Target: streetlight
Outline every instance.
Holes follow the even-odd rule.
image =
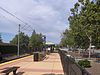
[[[45,46],[46,40],[46,36],[44,35],[42,35],[43,43],[43,51],[46,47]]]

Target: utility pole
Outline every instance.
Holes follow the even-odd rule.
[[[19,23],[18,32],[18,50],[17,55],[19,58],[19,53],[20,45],[19,41],[20,31],[20,25]]]

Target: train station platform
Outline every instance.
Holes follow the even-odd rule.
[[[0,72],[4,70],[5,68],[15,66],[21,67],[17,70],[17,75],[64,75],[64,74],[61,62],[60,57],[58,53],[51,53],[50,55],[46,56],[46,57],[43,61],[35,62],[33,60],[33,56],[32,55],[30,56],[25,57],[18,59],[7,62],[0,64]],[[13,75],[13,73],[8,74],[11,75]]]

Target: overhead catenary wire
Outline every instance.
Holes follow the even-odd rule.
[[[23,31],[26,31],[31,32],[32,30],[30,26],[28,26],[26,27],[25,25],[21,27],[22,32]],[[6,19],[10,22],[13,22],[10,20],[5,16],[1,13],[0,14],[1,15],[3,16],[0,16]],[[17,22],[13,21],[14,23],[19,24]],[[23,28],[22,29],[22,27],[23,27]]]
[[[17,19],[23,23],[26,24],[26,23],[19,18],[8,11],[0,6],[0,9],[4,11]]]
[[[20,50],[19,52],[20,47],[19,38],[20,30],[21,28],[26,30],[25,27],[28,26],[33,32],[33,28],[32,28],[30,24],[29,26],[29,24],[25,22],[21,19],[7,10],[0,6],[0,9],[10,15],[15,18],[21,22],[25,24],[22,28],[20,24],[19,23],[18,35],[18,48],[17,55],[19,58],[20,52],[19,54]]]
[[[20,28],[22,29],[21,30],[33,31],[34,30],[30,27],[32,26],[24,26]]]
[[[4,35],[5,35],[10,38],[12,37],[10,36],[14,37],[16,34],[5,32],[0,32],[1,33]],[[23,31],[32,32],[32,30],[27,28],[29,28],[29,26],[20,30]],[[2,15],[0,18],[2,17],[6,19],[10,22],[13,22],[11,20],[7,19],[7,17],[0,13],[0,15]],[[14,23],[16,23],[15,21]],[[31,34],[30,32],[29,34]],[[18,23],[17,22],[17,24],[18,24]]]
[[[31,31],[35,30],[30,26],[32,25],[29,25],[29,24],[25,22],[21,19],[7,10],[0,6],[0,9],[12,16],[21,22],[25,24],[23,27],[20,28],[26,30],[24,29],[26,26],[30,27]]]
[[[26,31],[31,32],[32,30],[30,26],[27,26],[25,25],[21,27],[22,32],[23,31]],[[1,15],[3,16],[0,16],[1,17],[5,18],[6,19],[10,22],[13,22],[10,20],[5,16],[1,13],[0,14]],[[14,23],[19,24],[17,22],[13,21]]]
[[[8,18],[1,13],[0,14],[1,15],[3,16],[0,16],[4,18],[8,20],[6,21],[13,22],[16,24],[19,24],[17,22],[9,20]]]

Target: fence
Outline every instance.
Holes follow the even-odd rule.
[[[59,52],[62,64],[64,73],[66,75],[92,75],[90,73],[78,65],[73,58],[71,58],[66,55],[68,53],[66,51],[60,50],[59,51]]]

